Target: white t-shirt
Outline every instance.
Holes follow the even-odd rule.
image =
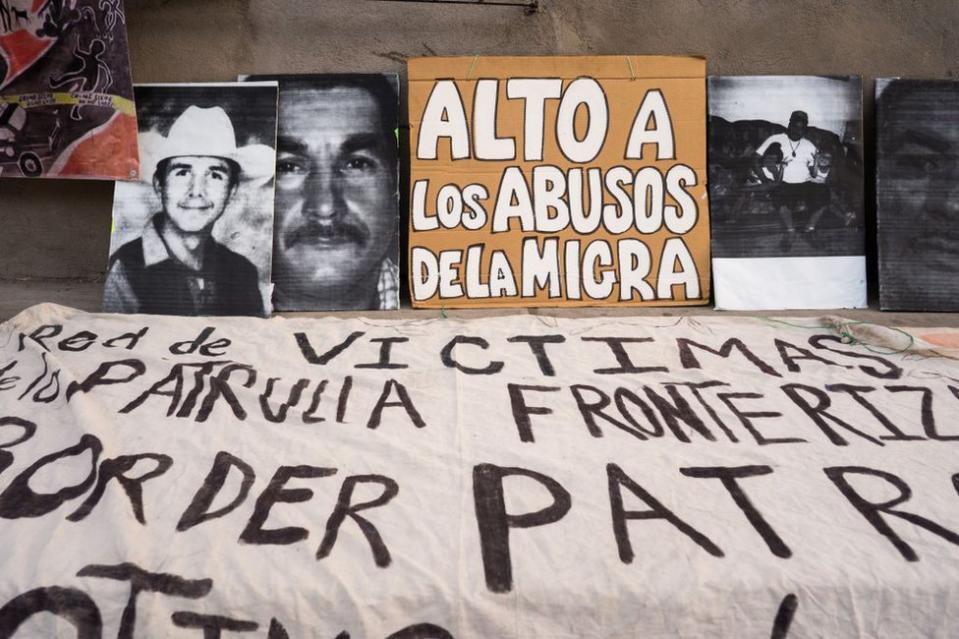
[[[757,154],[763,155],[770,145],[774,143],[779,143],[783,153],[783,182],[791,184],[803,183],[812,180],[809,168],[813,163],[817,148],[807,138],[802,138],[797,142],[791,141],[786,133],[778,133],[767,138],[757,150]]]

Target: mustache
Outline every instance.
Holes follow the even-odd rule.
[[[347,215],[333,219],[329,224],[321,224],[314,218],[299,226],[289,229],[284,234],[283,239],[285,248],[291,248],[301,243],[317,243],[321,241],[350,241],[362,246],[366,244],[370,237],[370,231],[364,223],[351,216]]]

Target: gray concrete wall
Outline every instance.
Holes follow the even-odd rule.
[[[237,73],[381,71],[405,72],[404,58],[427,55],[514,54],[701,54],[708,57],[710,74],[863,74],[865,78],[867,149],[869,145],[872,79],[890,75],[936,78],[953,77],[959,72],[959,0],[540,0],[541,10],[527,17],[520,8],[363,0],[126,0],[134,82],[220,81],[233,79]],[[112,183],[0,179],[0,279],[41,278],[98,278],[105,269],[109,239]]]

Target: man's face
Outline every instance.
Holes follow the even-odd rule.
[[[804,137],[808,127],[807,121],[800,117],[792,117],[789,122],[787,133],[788,137],[793,141],[797,141]]]
[[[379,105],[366,89],[351,87],[334,87],[321,89],[287,89],[281,97],[276,177],[276,223],[274,237],[274,279],[283,295],[290,300],[325,299],[348,306],[350,301],[368,302],[374,294],[380,264],[390,249],[397,223],[395,140],[391,132],[383,130]]]
[[[223,213],[233,191],[231,176],[233,169],[228,161],[220,158],[205,156],[179,156],[168,160],[163,178],[155,175],[154,186],[161,199],[163,210],[176,228],[185,233],[211,232],[212,226]]]
[[[911,260],[909,266],[934,278],[941,278],[943,273],[959,273],[959,87],[944,83],[895,94],[886,104],[879,135],[879,171],[878,194],[882,231],[881,240],[885,258],[895,260],[906,258]]]

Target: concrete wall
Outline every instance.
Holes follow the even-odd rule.
[[[710,73],[861,74],[865,77],[867,150],[870,138],[873,77],[896,75],[933,78],[954,77],[959,71],[959,3],[949,0],[540,0],[540,11],[526,16],[522,8],[364,0],[126,0],[134,82],[229,81],[238,73],[380,71],[405,72],[404,58],[427,55],[512,54],[701,54],[708,57]],[[101,277],[108,257],[112,183],[0,179],[0,279],[39,278],[94,278]]]

